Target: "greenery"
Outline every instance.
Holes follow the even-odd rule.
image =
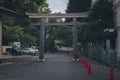
[[[8,42],[21,41],[22,44],[26,44],[27,46],[27,44],[31,45],[35,45],[37,39],[28,33],[25,33],[24,29],[22,27],[18,26],[10,26],[4,25],[3,28],[3,44],[7,44],[6,45],[10,43]]]
[[[28,12],[41,13],[45,13],[51,10],[48,8],[48,3],[47,5],[46,0],[0,0],[0,6],[6,8],[17,12],[25,14],[23,13]]]
[[[107,39],[110,39],[112,43],[112,46],[116,45],[114,44],[116,35],[117,34],[113,31],[114,32],[110,32],[110,29],[114,29],[114,23],[113,19],[114,21],[113,16],[114,16],[112,8],[113,8],[113,4],[112,1],[108,0],[99,0],[95,2],[93,6],[92,6],[90,10],[89,16],[88,20],[89,18],[89,23],[86,34],[87,36],[86,35],[86,40],[93,41],[103,41]],[[88,36],[90,37],[87,37]]]
[[[107,30],[115,28],[114,27],[113,18],[113,13],[112,6],[113,8],[112,1],[108,0],[97,0],[91,8],[91,0],[69,0],[69,1],[66,12],[68,13],[72,13],[87,12],[88,10],[89,14],[88,21],[88,25],[80,26],[78,28],[78,41],[83,43],[93,41],[103,41],[108,38],[111,39],[113,46],[114,46],[115,37],[116,33],[114,32],[111,33]],[[23,44],[35,45],[39,45],[39,28],[28,25],[31,21],[26,19],[22,18],[21,25],[23,26],[18,25],[16,26],[12,20],[6,23],[6,22],[4,23],[3,30],[3,44],[7,44],[12,41],[16,41],[20,40]],[[46,4],[46,0],[0,0],[0,6],[8,9],[13,10],[22,14],[25,14],[25,12],[44,13],[50,13],[50,10],[47,3]],[[59,40],[63,41],[62,45],[68,46],[72,46],[72,27],[66,26],[65,27],[51,26],[52,27],[47,27],[45,33],[46,31],[46,36],[45,34],[46,39],[45,46],[46,44],[46,49],[51,50],[55,46],[54,41],[55,40]],[[56,22],[56,20],[52,19],[50,19],[50,22]],[[33,21],[31,22],[36,22],[38,20],[32,20]],[[108,32],[105,32],[106,31]]]
[[[84,12],[88,11],[91,5],[91,0],[69,0],[69,1],[66,12],[69,13],[73,13]]]
[[[24,15],[26,12],[37,13],[50,13],[50,10],[46,1],[47,0],[0,0],[0,7],[3,7],[14,11],[19,13],[23,15],[21,19],[18,21],[20,22],[16,21],[14,22],[13,20],[9,20],[9,21],[2,23],[4,24],[3,27],[3,45],[8,45],[8,43],[16,41],[21,41],[22,44],[25,44],[30,46],[31,45],[39,45],[39,28],[32,26],[29,25],[29,23],[33,22],[37,22],[37,20],[29,20],[25,17],[24,19]],[[20,23],[21,24],[16,24],[16,23]]]
[[[87,20],[88,21],[88,25],[79,26],[77,30],[78,30],[78,41],[83,43],[92,42],[99,41],[103,41],[107,39],[110,39],[112,44],[112,46],[113,48],[115,44],[114,44],[116,35],[115,31],[111,32],[109,32],[110,29],[114,29],[113,12],[112,8],[113,8],[112,0],[97,0],[90,8],[90,5],[91,1],[89,0],[85,1],[87,0],[69,0],[69,2],[66,12],[68,13],[72,13],[77,12],[77,13],[81,12],[85,12],[87,11],[89,12],[89,16]],[[87,5],[84,5],[85,4]]]

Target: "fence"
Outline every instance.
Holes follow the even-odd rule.
[[[105,46],[104,42],[93,42],[95,43],[89,42],[91,43],[84,44],[84,46],[82,46],[81,50],[81,54],[79,54],[87,57],[89,57],[98,61],[104,64],[106,64],[106,65],[111,67],[114,68],[120,69],[120,56],[119,58],[118,53],[112,50],[111,49],[109,53]]]

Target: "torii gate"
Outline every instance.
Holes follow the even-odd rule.
[[[44,61],[44,41],[45,27],[48,25],[72,25],[73,27],[73,45],[74,51],[73,52],[75,53],[74,58],[75,59],[79,58],[78,57],[78,47],[77,43],[78,45],[77,32],[77,25],[83,25],[87,23],[81,23],[77,22],[77,18],[87,18],[88,16],[88,12],[83,12],[81,13],[74,13],[60,14],[42,14],[30,13],[26,13],[27,16],[32,19],[40,19],[40,22],[38,23],[32,24],[35,25],[40,26],[40,50],[39,59],[40,61]],[[68,23],[46,23],[45,20],[47,18],[71,18],[74,20],[72,22]]]

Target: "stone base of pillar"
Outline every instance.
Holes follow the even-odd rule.
[[[74,58],[71,60],[75,61],[79,61],[79,59],[74,59]]]
[[[44,59],[38,59],[37,62],[44,62],[46,60]]]
[[[79,57],[79,55],[77,54],[76,55],[75,53],[74,58],[76,61]]]

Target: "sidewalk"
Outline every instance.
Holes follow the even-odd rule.
[[[95,79],[96,78],[98,77],[102,80],[103,80],[103,76],[104,76],[104,80],[109,80],[110,75],[109,77],[110,72],[110,68],[107,66],[93,59],[87,57],[83,58],[88,62],[90,63],[92,71],[92,77],[93,75]],[[120,70],[115,70],[117,69],[113,70],[114,78],[114,80],[120,80]]]
[[[2,59],[4,60],[9,59],[14,57],[11,55],[2,55]]]

